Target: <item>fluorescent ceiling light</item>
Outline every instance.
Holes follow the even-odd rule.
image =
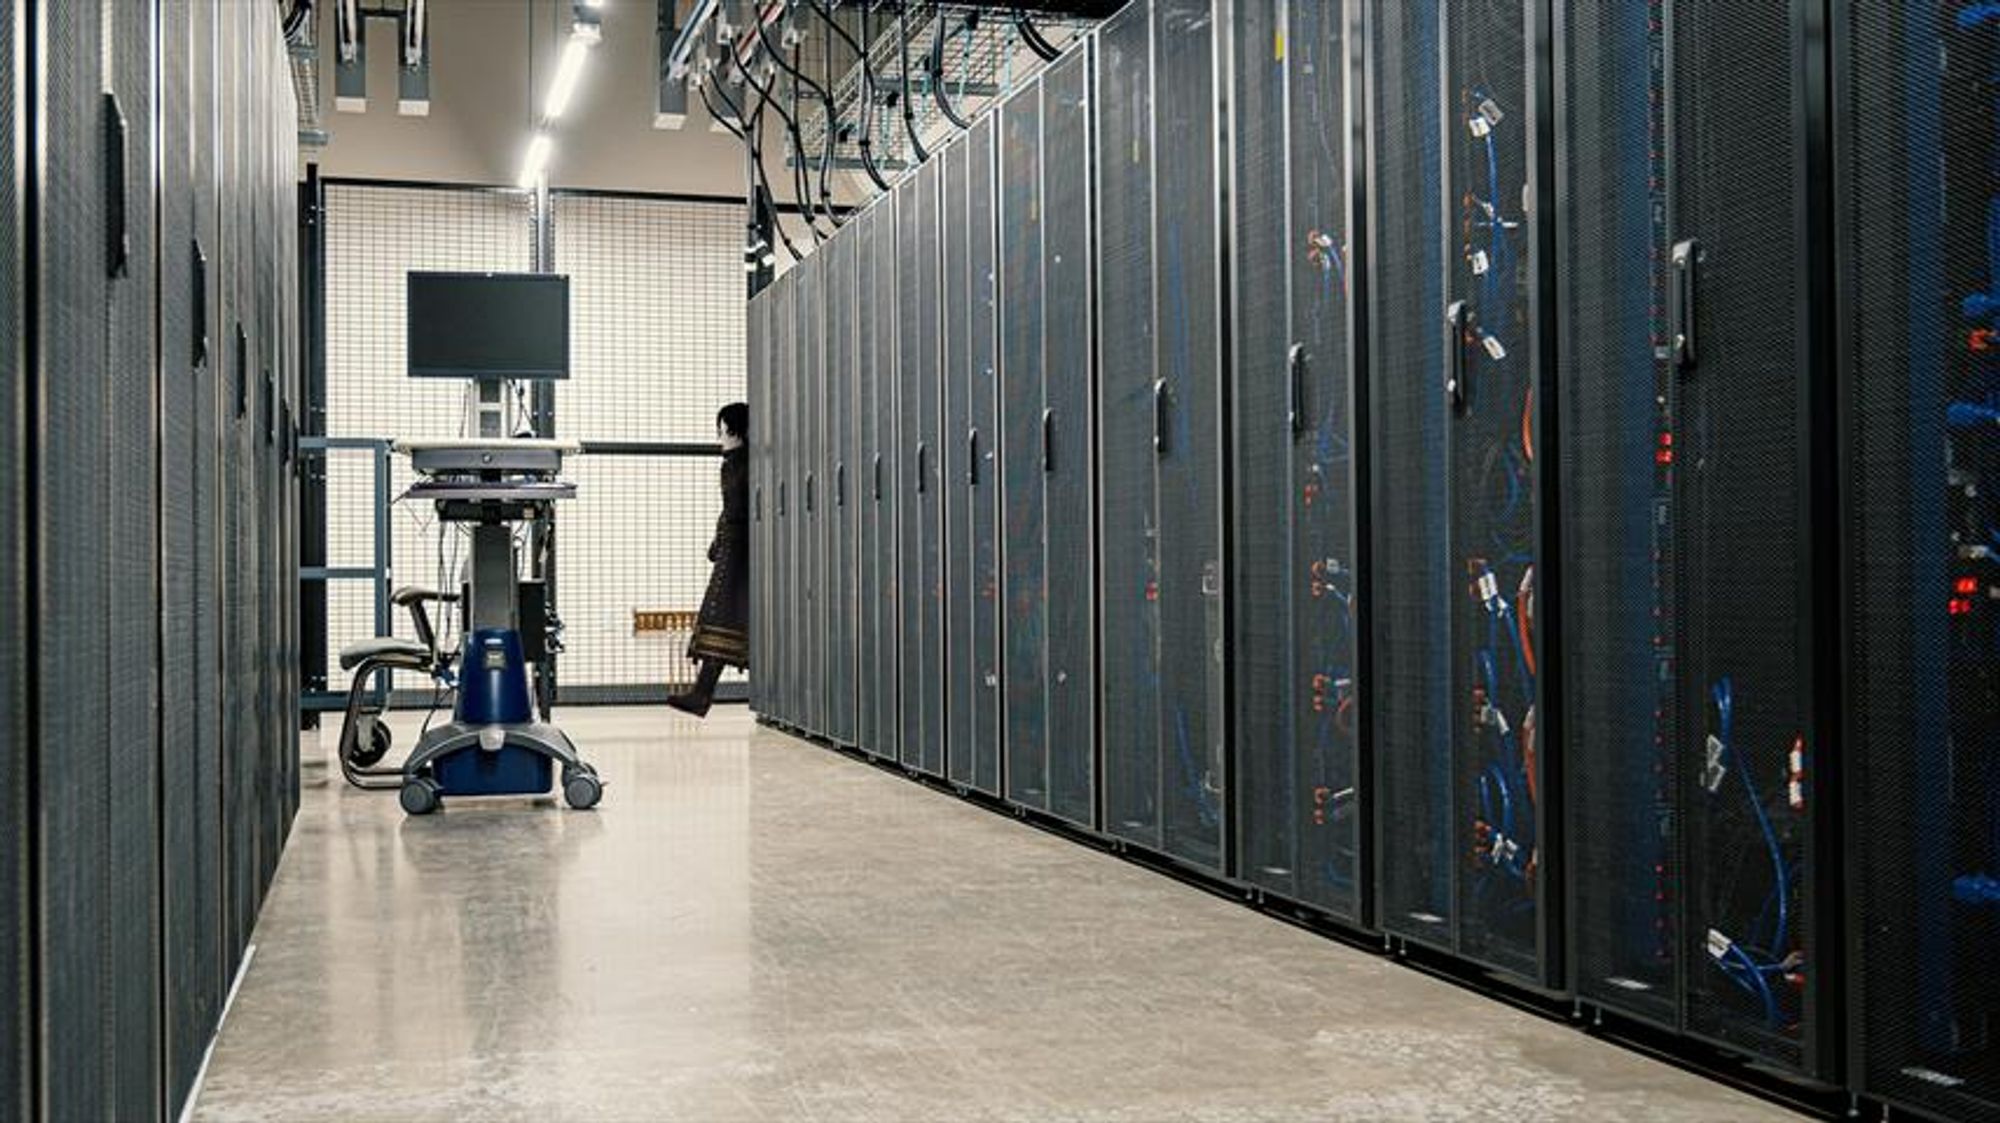
[[[574,93],[593,40],[581,34],[572,34],[565,44],[548,97],[545,112],[546,119],[554,120],[561,117]]]
[[[547,134],[537,134],[531,141],[526,157],[519,185],[525,189],[533,189],[540,182],[548,164],[552,151],[552,140]]]

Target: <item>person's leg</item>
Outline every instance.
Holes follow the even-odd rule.
[[[697,717],[704,717],[711,707],[714,691],[723,668],[721,663],[712,659],[703,659],[694,688],[690,693],[671,695],[668,699],[668,705]]]

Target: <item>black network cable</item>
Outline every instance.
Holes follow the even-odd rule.
[[[1014,9],[1014,21],[1024,43],[1043,61],[1053,61],[1059,57],[1061,52],[1050,43],[1033,24],[1024,9],[1018,7]]]
[[[778,220],[775,193],[771,190],[768,170],[764,164],[761,137],[761,124],[767,103],[765,90],[758,88],[760,99],[755,118],[746,115],[723,88],[718,83],[717,91],[727,106],[744,122],[747,134],[745,140],[749,147],[759,183],[753,185],[769,206],[773,217],[773,232],[795,262],[803,257],[783,230],[782,222]],[[733,49],[729,57],[734,58]],[[749,81],[746,70],[745,79]]]
[[[946,35],[946,20],[941,7],[934,17],[934,33],[930,61],[933,97],[940,110],[952,124],[961,130],[970,129],[970,122],[959,114],[951,103],[947,93],[944,78],[944,51]],[[976,24],[976,14],[967,16],[965,27],[969,32]]]
[[[760,117],[766,108],[775,110],[786,125],[800,158],[794,161],[794,187],[801,215],[805,218],[816,245],[822,240],[823,234],[818,225],[816,213],[810,201],[809,187],[803,161],[804,146],[801,133],[795,120],[774,97],[770,88],[759,82],[738,59],[736,65],[747,83],[758,92],[760,101],[758,111]],[[735,58],[733,50],[730,57]]]
[[[915,123],[915,117],[909,91],[909,71],[907,5],[905,0],[897,0],[897,15],[899,30],[899,65],[901,89],[900,98],[905,129],[911,145],[912,164],[919,164],[927,160],[929,156],[921,141]]]
[[[829,148],[833,141],[832,124],[834,115],[833,102],[830,93],[788,61],[778,46],[770,41],[764,22],[760,19],[755,22],[755,30],[760,42],[773,59],[793,80],[794,115],[797,111],[798,88],[802,85],[807,87],[821,100],[828,117],[828,130],[823,143]],[[798,161],[802,168],[806,159],[802,136],[794,125]],[[819,195],[815,200],[815,207],[822,206],[829,196],[825,186],[823,169]],[[833,215],[831,206],[825,206],[828,216],[837,229],[841,220]]]
[[[867,49],[856,41],[836,19],[832,10],[822,5],[819,0],[804,0],[807,4],[860,58],[862,70],[861,103],[863,107],[858,143],[863,169],[878,189],[885,191],[891,187],[874,163],[872,152],[872,139],[874,88],[871,66]],[[861,10],[863,40],[868,39],[868,3],[864,0]],[[831,51],[827,60],[831,67]]]

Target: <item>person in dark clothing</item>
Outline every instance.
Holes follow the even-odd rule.
[[[693,691],[669,696],[668,703],[676,709],[702,718],[711,707],[715,688],[724,667],[748,668],[748,570],[749,566],[747,442],[748,406],[740,402],[727,405],[718,413],[718,439],[724,454],[720,473],[723,509],[707,556],[714,567],[686,655],[701,665]]]

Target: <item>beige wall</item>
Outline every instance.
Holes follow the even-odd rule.
[[[514,184],[538,108],[531,113],[529,72],[532,30],[535,107],[544,97],[568,23],[571,0],[431,0],[431,112],[427,118],[397,116],[394,24],[372,20],[369,30],[369,106],[365,115],[333,112],[333,4],[323,4],[320,30],[323,122],[332,139],[324,149],[308,154],[327,176],[506,185]],[[656,0],[604,0],[604,36],[556,133],[549,183],[561,187],[740,196],[744,189],[745,163],[742,146],[727,134],[711,131],[705,111],[695,104],[685,125],[676,130],[655,130]]]

